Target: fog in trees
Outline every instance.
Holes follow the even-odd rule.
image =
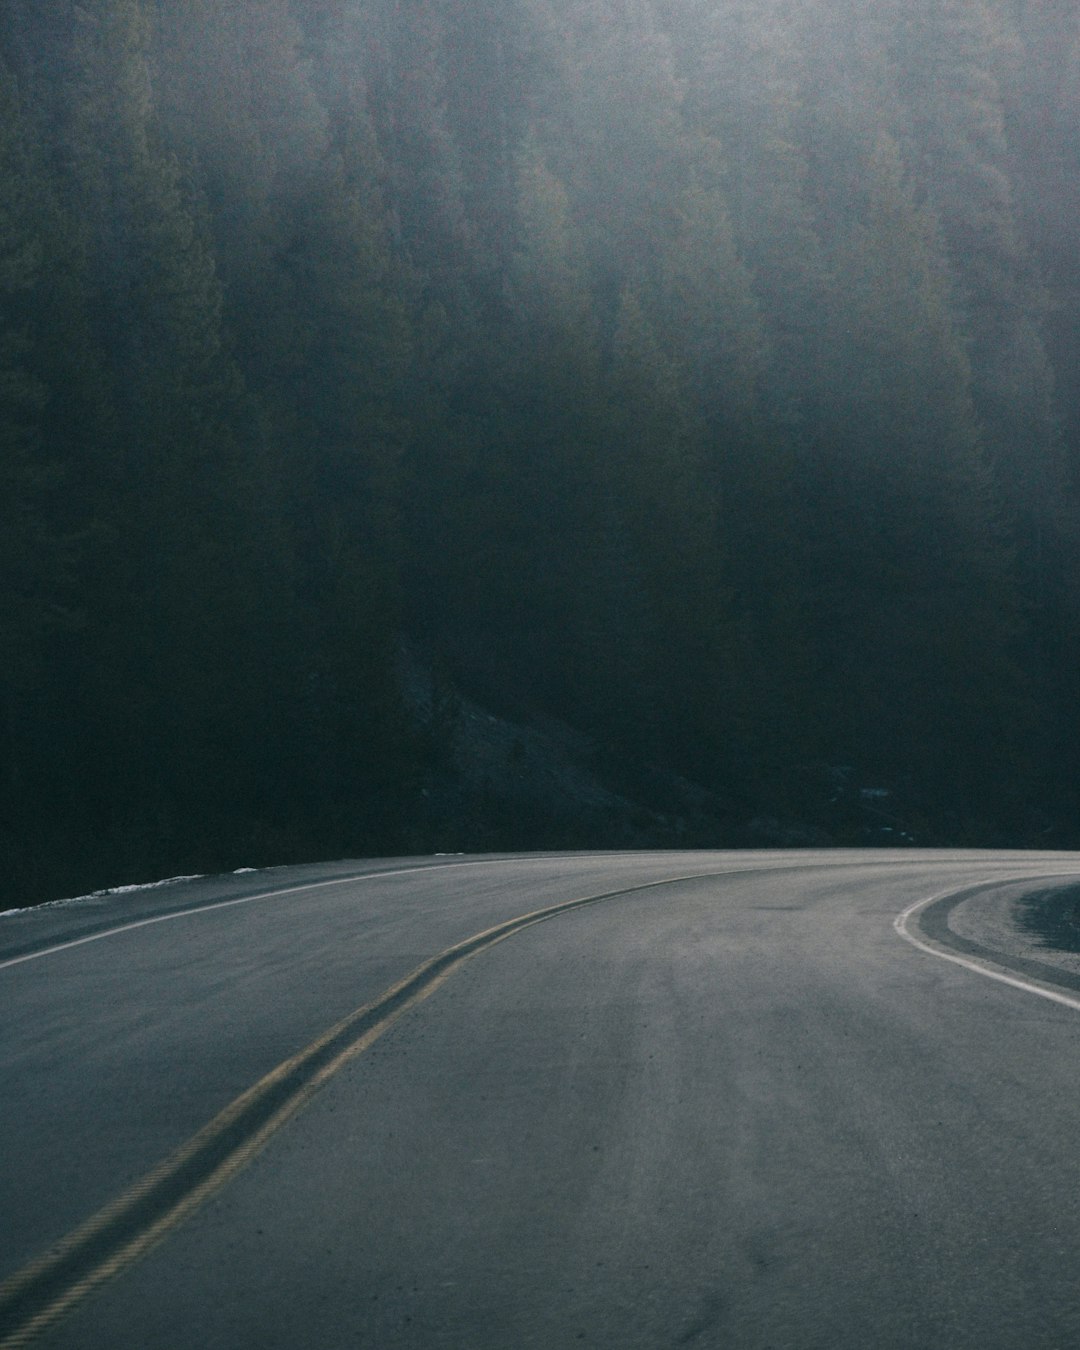
[[[377,852],[627,844],[869,843],[1077,845],[1080,433],[1080,11],[1065,0],[387,0],[7,0],[0,12],[0,807],[3,899],[16,903],[164,873]],[[481,715],[544,741],[494,772],[468,728]],[[556,746],[574,744],[578,767],[627,810],[545,788]]]

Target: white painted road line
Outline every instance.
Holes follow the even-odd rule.
[[[915,947],[928,954],[961,966],[975,973],[1065,1006],[1080,1012],[1080,998],[1063,993],[1047,985],[1010,973],[990,963],[949,951],[930,942],[912,932],[908,925],[910,920],[934,903],[962,893],[970,888],[966,886],[943,891],[914,903],[897,916],[893,924],[895,931]],[[1032,882],[1076,875],[1075,871],[1051,874],[1046,877],[1018,876],[1004,879],[994,884],[1006,885],[1021,882]]]
[[[326,881],[311,882],[222,901],[214,901],[165,914],[123,924],[15,957],[0,961],[0,970],[144,927],[267,899],[272,899],[305,891],[359,883],[382,878],[426,871],[437,871],[443,868],[490,865],[497,860],[481,859],[469,861],[458,861],[358,874]]]

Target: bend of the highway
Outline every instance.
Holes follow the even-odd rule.
[[[1080,1014],[1080,971],[1007,942],[1010,909],[1026,891],[1080,878],[1080,854],[901,851],[610,853],[356,862],[211,878],[0,917],[0,1346],[91,1350],[453,1347],[457,1350],[673,1347],[967,1347],[1034,1350],[1080,1345],[1080,1187],[1080,1078],[1073,1069]]]

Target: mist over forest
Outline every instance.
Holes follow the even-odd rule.
[[[1080,10],[1069,0],[2,0],[0,16],[0,898],[17,904],[132,879],[320,857],[446,849],[778,842],[1080,846],[1080,543]],[[587,768],[635,811],[618,819],[563,793],[509,801],[497,775],[464,786],[458,768],[469,719],[522,729],[505,757],[527,779],[535,728],[555,727],[587,748]]]

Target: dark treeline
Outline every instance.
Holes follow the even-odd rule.
[[[427,833],[416,808],[442,732],[404,697],[401,643],[482,701],[564,718],[610,756],[659,766],[718,791],[743,818],[757,809],[811,820],[825,782],[881,782],[902,795],[920,843],[1077,843],[1077,506],[1080,470],[1080,17],[1070,0],[312,0],[4,0],[0,8],[0,847],[4,898],[29,899],[154,873],[312,856],[489,843],[480,820],[448,839]]]

